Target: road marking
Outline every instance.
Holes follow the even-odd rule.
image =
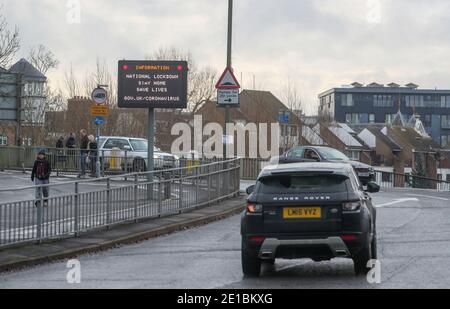
[[[433,199],[445,201],[449,201],[449,199],[447,198],[438,197],[425,195],[413,194],[407,194],[405,195],[412,196],[421,197]]]
[[[393,205],[402,203],[406,202],[415,201],[413,202],[418,202],[420,201],[416,198],[405,198],[401,199],[398,199],[394,201],[391,202],[378,205],[374,206],[377,208],[380,208],[388,206],[392,206]]]

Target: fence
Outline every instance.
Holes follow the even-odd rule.
[[[264,167],[268,165],[270,161],[265,159],[259,159],[241,158],[241,164],[240,162],[241,168],[241,179],[246,180],[255,180],[258,178],[259,174]]]
[[[41,150],[45,150],[47,158],[51,164],[53,172],[59,176],[68,175],[79,175],[81,172],[81,155],[82,151],[79,149],[62,149],[46,147],[0,147],[0,170],[11,169],[28,170],[32,169],[37,153]],[[146,152],[139,156],[134,152],[122,150],[99,150],[100,171],[102,176],[124,174],[132,172],[142,172],[146,171]],[[183,158],[177,159],[173,156],[161,155],[154,159],[154,163],[155,169],[159,170],[182,167],[192,167],[196,165],[217,162],[217,160],[204,158],[200,159],[191,160]],[[92,156],[89,163],[85,164],[86,173],[95,174],[97,156]]]
[[[118,224],[179,213],[190,209],[209,205],[215,202],[234,196],[239,193],[239,171],[240,167],[238,159],[213,163],[145,173],[135,173],[90,180],[78,181],[32,187],[4,189],[0,189],[0,247],[27,242],[41,241],[46,239],[75,236],[79,233],[106,227],[111,227]],[[38,199],[33,196],[35,191],[47,187],[50,191],[50,197],[46,198],[42,196]]]
[[[445,181],[441,180],[405,174],[391,173],[393,172],[376,171],[376,177],[375,181],[383,187],[388,188],[405,188],[424,189],[428,189],[440,191],[450,191],[450,182]]]
[[[386,188],[406,188],[429,189],[441,191],[450,191],[450,182],[441,180],[404,174],[399,174],[390,172],[376,171],[376,175],[375,182]],[[263,168],[269,164],[269,160],[257,159],[241,158],[241,179],[246,180],[255,180]]]

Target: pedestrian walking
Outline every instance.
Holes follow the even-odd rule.
[[[61,168],[62,166],[65,170],[66,168],[66,157],[64,151],[64,138],[62,135],[58,140],[56,144],[56,160],[53,165],[57,170]]]
[[[89,158],[90,164],[91,176],[95,177],[96,175],[96,167],[98,152],[98,145],[96,140],[94,136],[93,135],[89,135],[88,137],[89,141],[89,147],[88,145],[89,153]]]
[[[76,151],[76,142],[75,133],[70,133],[70,135],[65,145],[67,149],[68,149],[67,154],[69,158],[69,166],[71,161],[73,165],[75,169],[76,169],[78,158],[77,160]]]
[[[66,143],[66,148],[71,149],[75,149],[76,147],[76,142],[75,133],[70,133],[70,135]]]
[[[58,140],[56,144],[56,148],[59,149],[63,149],[64,147],[64,138],[62,135]]]
[[[79,178],[83,178],[86,174],[87,160],[89,152],[88,148],[89,146],[89,141],[87,132],[85,129],[81,129],[83,130],[80,130],[80,140],[81,138],[80,145],[80,171]]]
[[[39,206],[43,196],[44,199],[44,206],[48,205],[49,190],[48,186],[42,187],[40,186],[45,185],[49,185],[50,181],[51,170],[52,171],[50,162],[45,158],[46,154],[44,150],[40,150],[38,154],[33,166],[32,174],[31,175],[31,179],[34,183],[36,187],[35,192],[35,196],[36,200],[35,205],[37,207]]]

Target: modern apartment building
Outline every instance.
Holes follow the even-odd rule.
[[[356,82],[351,85],[332,89],[319,94],[320,105],[318,114],[322,117],[328,117],[338,122],[346,123],[350,125],[359,124],[391,124],[399,110],[405,117],[405,121],[409,121],[414,114],[420,115],[420,118],[423,123],[428,134],[443,147],[450,148],[450,90],[426,89],[420,89],[418,85],[411,83],[403,86],[393,83],[385,86],[377,83],[366,85]]]

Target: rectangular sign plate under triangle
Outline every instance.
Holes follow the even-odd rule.
[[[227,68],[223,73],[221,77],[216,85],[216,89],[240,89],[240,86],[238,82],[231,69]]]
[[[218,105],[239,105],[239,89],[219,89],[217,95]]]

